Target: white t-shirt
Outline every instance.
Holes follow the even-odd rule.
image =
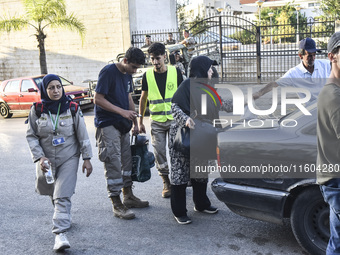
[[[326,83],[331,71],[331,66],[329,60],[324,60],[316,59],[314,63],[314,70],[311,74],[304,66],[302,62],[298,65],[292,68],[285,73],[281,78],[276,81],[279,86],[285,87],[289,87],[304,88],[309,90],[311,94],[311,100],[316,99],[321,90]],[[305,94],[299,92],[299,98],[304,98]]]

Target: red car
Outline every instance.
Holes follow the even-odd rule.
[[[38,84],[42,82],[44,75],[40,75],[38,76],[31,76],[12,79],[6,80],[1,83],[0,88],[0,113],[2,117],[7,118],[12,117],[13,113],[26,113],[28,114],[33,103],[36,102],[41,101],[40,92],[38,88]],[[89,108],[93,108],[93,98],[89,97],[88,88],[83,87],[75,86],[70,82],[64,78],[59,76],[62,82],[66,95],[70,96],[74,102],[78,103],[83,110]]]

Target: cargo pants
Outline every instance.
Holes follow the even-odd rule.
[[[110,126],[96,129],[96,137],[98,149],[98,154],[100,161],[104,162],[105,176],[107,184],[108,196],[110,197],[115,196],[119,196],[123,187],[127,187],[132,186],[131,172],[132,170],[132,161],[130,145],[130,133],[122,134],[114,126]]]

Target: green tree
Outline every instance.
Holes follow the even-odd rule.
[[[242,30],[237,32],[231,35],[230,34],[230,38],[235,39],[239,41],[243,44],[252,44],[256,43],[256,39],[255,37],[256,31],[255,26],[252,30],[254,31]]]
[[[195,19],[190,22],[189,21],[190,31],[193,35],[200,34],[201,34],[206,31],[208,27],[207,23],[202,17],[198,16],[196,16]]]
[[[321,0],[321,3],[320,8],[323,12],[323,16],[329,18],[335,19],[339,19],[340,17],[340,4],[339,0]]]
[[[190,33],[194,35],[203,33],[208,28],[207,23],[204,19],[204,18],[199,15],[198,15],[193,19],[188,19],[188,16],[185,12],[185,4],[181,4],[177,3],[177,15],[179,27],[179,30],[182,31],[186,29],[190,30]],[[190,14],[189,16],[192,17]]]
[[[178,4],[178,2],[176,6],[177,12],[177,16],[179,27],[179,31],[184,31],[182,30],[186,29],[186,20],[184,12],[184,9],[185,5],[183,4]]]
[[[280,43],[283,37],[286,41],[291,41],[295,35],[296,31],[295,28],[290,25],[289,16],[288,12],[282,11],[280,14],[276,19],[278,23],[279,27],[278,28],[278,33],[280,41]]]
[[[297,30],[297,15],[299,15],[299,27],[300,39],[302,39],[302,35],[307,29],[307,18],[301,11],[297,12],[295,8],[294,2],[290,2],[283,6],[275,9],[267,8],[261,8],[261,26],[263,26],[261,30],[264,40],[266,41],[270,40],[270,35],[272,30],[273,35],[278,34],[283,34],[280,37],[274,36],[274,41],[280,40],[284,37],[286,41],[294,41],[294,35]],[[273,13],[272,20],[272,28],[270,25],[270,18],[269,13]],[[257,20],[255,21],[258,25],[258,13],[257,16]]]
[[[270,24],[270,17],[267,13],[273,13],[272,20],[272,24],[274,25],[278,24],[277,18],[281,15],[282,11],[283,12],[287,13],[288,18],[287,21],[288,23],[293,24],[297,22],[297,12],[293,4],[289,3],[284,6],[273,9],[267,7],[263,8],[261,8],[261,25],[266,25]],[[299,22],[304,23],[308,22],[307,21],[307,17],[299,11]],[[258,14],[256,14],[257,20],[255,21],[258,25]]]
[[[69,30],[78,32],[83,43],[86,30],[84,24],[72,13],[68,15],[66,12],[66,5],[64,0],[22,0],[25,10],[25,15],[17,16],[0,17],[0,32],[3,31],[9,32],[14,31],[19,31],[29,26],[33,27],[36,31],[35,36],[38,42],[39,54],[40,68],[42,74],[47,74],[47,67],[45,47],[45,40],[47,36],[45,29],[48,27],[69,29]]]

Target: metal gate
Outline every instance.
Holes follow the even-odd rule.
[[[310,37],[314,39],[322,52],[317,54],[317,58],[327,58],[326,47],[328,39],[334,32],[335,22],[327,20],[317,20],[310,18],[305,23],[283,24],[278,24],[274,25],[261,22],[262,26],[258,26],[244,17],[240,16],[223,15],[206,18],[189,29],[196,41],[196,55],[208,55],[217,56],[220,63],[218,68],[223,81],[232,82],[266,82],[275,80],[283,75],[287,71],[301,62],[298,56],[298,43],[302,38]],[[216,49],[214,55],[210,50],[209,54],[205,49],[213,47],[214,44]]]

